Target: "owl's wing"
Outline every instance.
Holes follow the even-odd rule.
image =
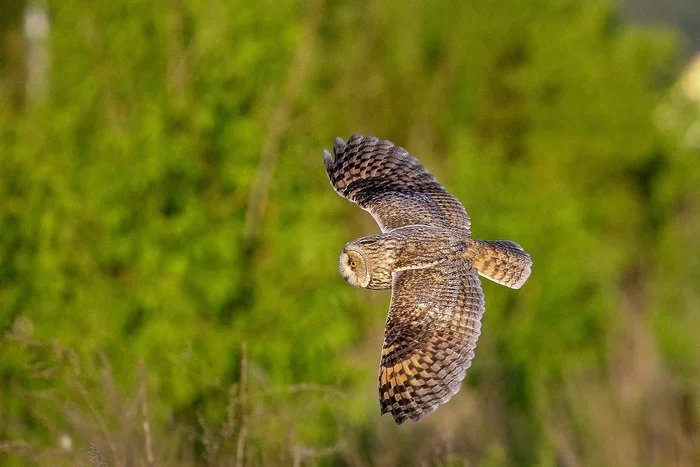
[[[383,232],[403,226],[417,224],[431,225],[466,230],[469,236],[470,219],[461,203],[441,186],[432,174],[402,147],[396,146],[389,141],[354,134],[346,143],[340,138],[336,138],[332,154],[324,149],[324,160],[328,176],[333,187],[339,194],[371,213]]]
[[[471,364],[481,327],[480,319],[484,311],[484,298],[476,271],[467,260],[461,259],[455,262],[445,263],[429,268],[399,271],[394,273],[390,312],[387,320],[379,374],[379,394],[382,414],[390,412],[399,425],[409,418],[418,422],[424,414],[435,411],[440,405],[448,401],[459,389],[466,370]]]

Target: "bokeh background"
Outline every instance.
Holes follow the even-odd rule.
[[[700,466],[700,58],[700,3],[687,1],[516,0],[422,1],[370,0],[176,0],[145,2],[136,0],[2,0],[0,32],[0,465],[245,465]],[[487,307],[476,357],[459,394],[434,414],[400,426],[379,414],[376,377],[389,293],[353,289],[336,273],[337,258],[346,241],[379,231],[370,216],[333,193],[322,165],[322,149],[356,132],[392,140],[410,150],[467,206],[476,239],[514,239],[530,253],[535,263],[530,281],[519,292],[484,282]]]

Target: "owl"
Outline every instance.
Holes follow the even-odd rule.
[[[471,221],[462,204],[439,184],[434,176],[403,148],[377,138],[353,135],[347,142],[337,137],[332,152],[324,149],[324,161],[328,177],[335,191],[371,214],[381,229],[381,233],[353,240],[346,244],[339,258],[338,271],[348,283],[361,288],[392,291],[378,375],[381,414],[391,413],[397,425],[409,419],[417,421],[446,402],[459,390],[466,371],[470,367],[481,328],[481,319],[485,308],[479,275],[514,289],[520,288],[530,276],[532,263],[529,255],[516,243],[509,241],[483,241],[470,238]]]

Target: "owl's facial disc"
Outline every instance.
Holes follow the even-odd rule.
[[[365,255],[359,250],[355,248],[345,248],[339,259],[339,272],[346,281],[352,285],[359,287],[366,288],[370,281],[368,266]]]

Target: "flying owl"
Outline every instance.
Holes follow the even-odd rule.
[[[403,148],[377,138],[354,135],[346,142],[336,137],[332,153],[324,149],[324,161],[328,177],[335,191],[371,214],[381,229],[381,234],[359,238],[346,244],[339,260],[339,272],[348,283],[361,288],[392,290],[379,369],[379,395],[382,414],[390,412],[398,425],[410,418],[416,422],[445,403],[458,391],[472,360],[481,328],[481,317],[484,312],[484,298],[478,275],[514,289],[520,288],[530,276],[532,262],[529,255],[516,243],[509,241],[483,241],[471,239],[471,221],[461,203],[441,186],[433,175]]]

